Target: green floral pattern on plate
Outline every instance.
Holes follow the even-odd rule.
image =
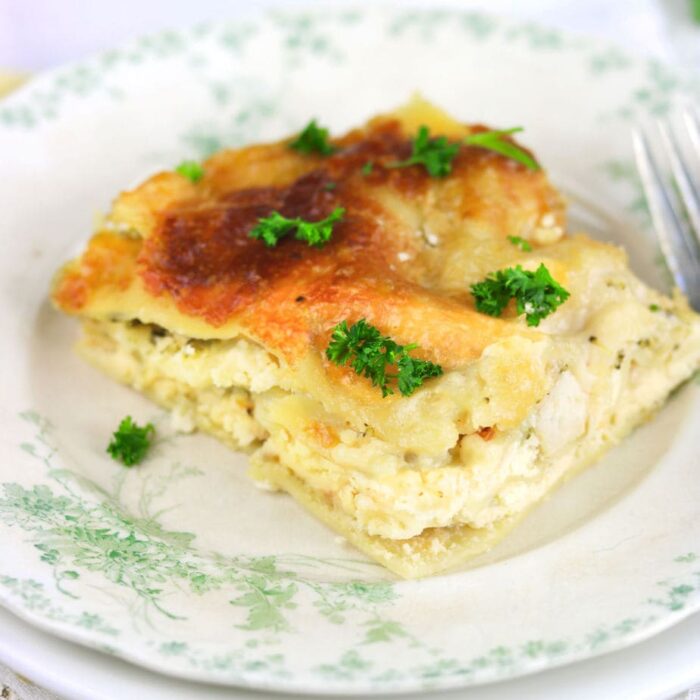
[[[200,25],[188,31],[170,31],[136,40],[124,48],[110,50],[91,60],[56,71],[35,86],[29,86],[0,109],[0,125],[31,129],[45,120],[53,120],[71,99],[89,97],[99,90],[117,100],[123,99],[125,92],[117,85],[120,68],[160,61],[187,54],[194,69],[206,69],[206,53],[214,47],[229,52],[234,66],[245,58],[248,46],[266,26],[274,31],[272,42],[284,50],[286,70],[303,70],[304,60],[327,61],[335,65],[346,62],[346,55],[336,38],[351,29],[361,35],[363,28],[375,17],[370,11],[353,11],[304,13],[270,12],[261,19],[228,24]],[[527,23],[515,24],[479,12],[444,9],[429,11],[406,10],[389,13],[383,18],[385,40],[400,39],[409,33],[427,45],[439,41],[445,32],[459,32],[466,40],[479,41],[496,40],[525,45],[532,50],[549,52],[576,51],[582,53],[591,76],[602,76],[610,71],[623,71],[636,65],[625,54],[613,46],[602,50],[599,44],[561,31]],[[615,111],[618,118],[631,119],[647,113],[658,117],[669,112],[675,95],[681,91],[700,98],[700,88],[695,80],[681,78],[659,61],[648,61],[644,80],[632,87],[624,103]]]
[[[50,570],[52,584],[0,574],[0,593],[29,616],[60,623],[63,628],[92,632],[115,641],[92,644],[113,654],[129,656],[128,649],[119,646],[118,638],[128,638],[133,620],[142,620],[152,632],[158,632],[157,616],[174,621],[187,619],[167,599],[183,587],[199,597],[214,591],[225,591],[230,598],[232,624],[245,633],[242,645],[229,651],[210,654],[185,640],[154,637],[145,641],[162,658],[176,658],[191,669],[184,675],[204,673],[247,684],[268,683],[273,679],[294,686],[294,674],[286,663],[285,640],[296,631],[287,614],[299,605],[312,607],[332,625],[344,625],[351,621],[358,634],[336,661],[314,665],[308,670],[332,686],[370,682],[372,687],[437,687],[513,675],[534,663],[547,663],[612,648],[626,637],[655,624],[661,617],[659,610],[676,614],[700,591],[700,555],[690,551],[676,557],[680,575],[658,583],[658,595],[643,602],[639,615],[594,630],[582,639],[530,640],[518,647],[496,646],[483,655],[463,660],[455,652],[427,646],[401,622],[387,615],[400,594],[393,583],[354,581],[338,583],[318,582],[304,574],[304,568],[320,564],[361,572],[366,565],[352,560],[318,560],[296,556],[226,557],[202,554],[193,546],[194,534],[165,530],[148,511],[154,492],[146,489],[142,497],[143,518],[124,513],[113,501],[89,496],[97,488],[68,469],[55,465],[58,451],[51,438],[52,425],[33,410],[20,416],[35,429],[33,437],[18,446],[45,467],[56,488],[42,484],[28,488],[16,483],[3,483],[0,499],[0,523],[23,530],[33,544],[38,559]],[[126,627],[120,627],[93,611],[76,608],[86,596],[81,580],[90,579],[85,585],[103,587],[112,583],[122,591],[119,604],[128,610]],[[412,651],[421,661],[410,669],[375,664],[371,649],[378,643]],[[174,464],[167,482],[198,475],[198,470]]]
[[[284,613],[296,607],[295,599],[303,588],[314,597],[313,605],[332,623],[343,623],[350,612],[364,626],[390,624],[379,616],[379,608],[390,603],[396,596],[390,583],[319,583],[302,578],[300,574],[288,568],[289,564],[304,566],[303,558],[259,557],[204,557],[192,548],[193,533],[166,531],[153,516],[139,517],[122,512],[111,500],[86,501],[78,491],[91,485],[68,470],[56,468],[53,464],[57,451],[50,438],[51,425],[34,411],[22,413],[23,418],[36,427],[34,439],[20,444],[21,449],[43,464],[60,487],[59,494],[44,484],[29,489],[16,484],[3,484],[0,500],[0,519],[35,534],[34,548],[40,552],[40,560],[51,566],[56,588],[68,597],[78,597],[70,590],[80,579],[79,571],[98,572],[108,580],[130,591],[135,605],[146,614],[152,609],[174,620],[180,617],[176,610],[167,609],[164,585],[186,586],[191,592],[199,594],[225,587],[236,593],[229,603],[244,610],[245,618],[236,625],[243,630],[289,631],[291,627]],[[168,483],[198,472],[175,464],[168,477]],[[349,561],[327,562],[323,564],[362,571],[362,563]],[[153,493],[144,495],[146,502],[153,497]],[[309,558],[309,566],[318,563]]]

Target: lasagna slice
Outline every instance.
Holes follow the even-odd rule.
[[[591,462],[657,411],[673,388],[688,378],[700,364],[700,321],[679,294],[670,299],[647,287],[631,273],[623,250],[566,231],[564,204],[543,172],[465,138],[487,132],[484,126],[461,124],[419,99],[315,150],[294,148],[296,140],[223,151],[208,159],[194,178],[166,171],[121,194],[80,257],[61,268],[51,295],[56,307],[83,320],[79,350],[90,363],[169,409],[182,428],[198,428],[249,454],[252,478],[289,493],[314,515],[387,568],[404,577],[423,577],[458,565],[491,546],[562,479]],[[389,339],[404,355],[388,355],[385,379],[397,376],[396,357],[410,357],[438,370],[402,393],[391,378],[385,392],[362,363],[332,361],[327,351],[335,330],[362,322],[378,337]],[[496,312],[478,308],[473,286],[513,269],[531,280],[542,266],[569,296],[536,325],[528,322],[533,302],[496,296]],[[317,223],[339,211],[325,246],[290,235],[265,243],[254,229],[274,217]],[[454,148],[448,172],[434,173],[416,159],[416,133],[427,144]]]

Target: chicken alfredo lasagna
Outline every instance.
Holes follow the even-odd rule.
[[[58,308],[83,320],[79,350],[88,361],[171,410],[180,425],[200,428],[250,456],[252,478],[292,495],[313,514],[387,568],[405,577],[425,576],[453,567],[490,547],[564,477],[592,461],[657,410],[672,389],[689,377],[700,363],[700,321],[679,294],[670,299],[645,286],[631,273],[622,249],[566,232],[564,203],[530,153],[517,144],[510,132],[460,124],[425,102],[416,99],[406,107],[335,139],[313,121],[301,134],[282,142],[223,151],[206,160],[153,176],[133,190],[122,193],[80,257],[64,266],[55,279],[52,296]]]

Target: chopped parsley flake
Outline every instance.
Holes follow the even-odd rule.
[[[362,166],[361,171],[362,175],[367,176],[371,174],[373,170],[374,165],[372,161],[368,161]]]
[[[107,448],[107,452],[116,460],[129,467],[141,462],[150,448],[151,442],[155,434],[155,429],[151,422],[142,427],[133,422],[131,417],[127,416],[120,423],[118,429],[114,433],[112,439]]]
[[[395,380],[400,393],[405,396],[409,396],[429,378],[439,376],[444,372],[440,366],[429,361],[411,357],[408,352],[417,348],[415,344],[401,346],[387,336],[383,336],[379,330],[364,319],[361,319],[348,328],[347,321],[342,321],[334,328],[326,353],[329,360],[340,366],[349,363],[356,373],[371,380],[373,386],[380,387],[383,397],[395,393],[390,385]],[[392,374],[386,372],[388,367],[396,367],[398,374]]]
[[[193,183],[196,183],[204,177],[204,169],[202,165],[195,161],[182,161],[175,169],[176,172],[189,180]]]
[[[427,126],[421,126],[416,137],[412,140],[412,152],[410,157],[403,161],[390,163],[385,167],[396,168],[402,168],[417,165],[423,165],[431,177],[443,177],[451,173],[453,160],[456,156],[460,148],[459,144],[450,142],[445,136],[435,137],[430,137],[429,130]]]
[[[513,236],[509,235],[507,238],[509,242],[524,252],[530,252],[533,250],[531,244],[526,240],[518,236]]]
[[[329,142],[329,133],[328,129],[320,127],[314,118],[309,123],[294,141],[290,142],[289,147],[305,155],[313,153],[317,153],[324,156],[328,156],[335,152],[336,148]]]
[[[471,134],[465,138],[463,142],[465,145],[476,146],[496,152],[522,164],[531,170],[539,170],[539,165],[529,154],[511,142],[501,137],[522,131],[523,127],[515,127],[510,129],[489,131]]]
[[[280,239],[294,231],[296,240],[306,241],[310,246],[321,247],[330,240],[333,230],[334,224],[341,220],[346,212],[344,208],[338,207],[326,218],[316,222],[307,221],[300,218],[288,218],[275,211],[270,216],[259,219],[258,223],[248,234],[250,238],[261,240],[268,247],[275,247]]]
[[[476,301],[476,307],[480,312],[493,316],[500,316],[510,300],[515,298],[518,315],[525,313],[528,326],[538,326],[541,320],[557,309],[571,294],[554,280],[545,265],[541,264],[535,272],[523,270],[519,265],[515,268],[509,268],[492,273],[483,281],[471,286],[471,291]]]
[[[653,312],[657,312],[660,311],[660,306],[656,304],[650,304],[648,308],[649,308],[649,310]]]

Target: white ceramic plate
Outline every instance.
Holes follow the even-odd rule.
[[[178,436],[168,431],[166,417],[145,400],[103,378],[71,354],[76,324],[54,313],[45,301],[49,280],[58,263],[76,251],[89,232],[93,217],[124,184],[219,147],[290,134],[315,115],[338,132],[406,99],[416,88],[466,121],[525,126],[528,141],[559,183],[584,202],[579,214],[599,235],[625,244],[638,273],[653,284],[664,284],[652,238],[645,226],[627,135],[632,119],[669,112],[682,92],[700,93],[658,64],[633,62],[614,49],[528,25],[516,25],[472,12],[360,11],[282,14],[152,37],[47,75],[0,105],[2,279],[2,386],[0,462],[1,601],[21,616],[50,631],[165,673],[220,683],[309,692],[381,692],[470,685],[520,675],[625,646],[654,634],[700,608],[700,485],[694,436],[700,420],[700,389],[688,385],[655,420],[537,510],[510,538],[467,571],[417,582],[398,582],[342,544],[286,497],[257,491],[245,474],[246,460],[204,436]],[[124,470],[104,455],[109,435],[124,414],[156,422],[161,438],[153,459],[138,469]]]
[[[697,661],[700,656],[700,615],[693,615],[671,628],[647,640],[616,652],[507,681],[452,690],[419,693],[421,700],[511,700],[518,697],[533,700],[619,700],[624,697],[639,700],[666,700],[700,682],[700,671]],[[188,700],[203,698],[207,700],[279,700],[279,693],[191,682],[178,678],[170,678],[127,663],[117,658],[54,637],[24,622],[6,610],[0,609],[0,659],[17,673],[66,700],[121,700],[132,697],[141,700]],[[314,697],[324,700],[335,697],[323,694]],[[343,696],[356,699],[367,696]],[[377,699],[397,696],[381,695]]]

